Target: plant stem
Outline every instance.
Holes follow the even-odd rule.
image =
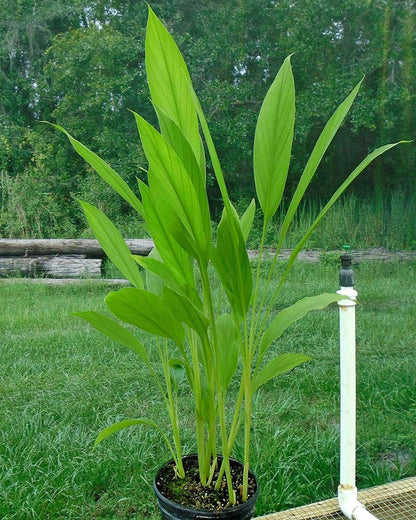
[[[215,461],[217,457],[217,450],[216,439],[217,435],[216,424],[216,409],[215,382],[215,367],[211,364],[212,365],[206,369],[211,371],[210,376],[208,378],[209,386],[208,384],[209,405],[210,409],[209,413],[208,430],[208,442],[207,446],[208,450],[208,460],[212,457]]]
[[[240,410],[244,395],[244,388],[243,381],[241,381],[236,403],[235,408],[233,420],[230,431],[228,441],[228,449],[231,454],[232,445],[233,447],[240,425],[240,420],[239,422],[240,414]],[[225,471],[225,465],[223,460],[219,473],[218,479],[221,480]]]
[[[211,328],[211,336],[212,351],[210,352],[212,361],[209,380],[212,385],[217,377],[216,391],[217,403],[221,435],[223,464],[224,464],[229,496],[229,500],[232,504],[236,504],[236,498],[234,490],[232,486],[232,480],[229,459],[228,437],[227,433],[225,411],[225,401],[224,390],[222,386],[218,364],[218,342],[215,317],[214,308],[208,274],[206,266],[201,264],[200,269],[204,297],[209,315]],[[213,408],[211,420],[215,418],[215,411]],[[221,482],[218,478],[216,485],[217,490]],[[212,388],[213,392],[213,398],[215,394],[214,388]]]
[[[194,386],[195,412],[197,445],[197,449],[200,479],[203,486],[206,486],[207,480],[206,465],[207,467],[205,444],[204,440],[205,436],[204,427],[201,409],[202,404],[201,385],[198,351],[198,347],[196,343],[196,339],[193,337],[190,341],[190,347],[192,359],[194,382]]]
[[[251,368],[253,356],[251,347],[252,335],[248,332],[246,319],[244,321],[244,342],[242,352],[243,371],[242,378],[244,393],[244,414],[245,418],[244,423],[244,458],[242,499],[244,503],[248,497],[248,478],[250,449],[250,437],[252,405],[251,376]]]
[[[172,384],[169,363],[169,357],[167,340],[164,341],[165,349],[163,353],[163,362],[167,393],[167,405],[172,427],[175,448],[177,456],[176,467],[179,478],[184,478],[185,473],[182,461],[182,450],[180,436],[178,415],[177,402],[172,388]]]
[[[266,234],[267,226],[268,221],[264,220],[263,223],[262,235],[261,240],[258,259],[257,263],[255,283],[254,287],[253,296],[252,310],[250,332],[250,344],[249,350],[251,350],[251,345],[253,344],[254,340],[255,331],[258,325],[259,319],[264,302],[266,291],[264,291],[260,304],[260,309],[256,318],[257,305],[259,292],[260,275],[262,264],[262,260],[265,243]]]
[[[219,369],[217,361],[218,342],[214,308],[208,272],[206,264],[199,263],[199,268],[201,276],[204,300],[209,317],[211,333],[211,342],[207,341],[205,346],[206,354],[205,356],[207,381],[208,383],[209,405],[208,432],[209,431],[208,445],[209,455],[215,459],[217,455],[216,448],[216,418],[215,401],[217,384],[216,379],[219,375]],[[217,401],[219,401],[218,394]]]
[[[230,464],[229,459],[230,451],[229,453],[228,439],[226,427],[225,411],[223,391],[219,389],[217,394],[218,398],[218,406],[220,425],[222,444],[223,465],[224,465],[229,496],[229,500],[232,505],[235,505],[236,501],[236,497],[235,492],[232,486],[232,480]],[[218,478],[215,488],[219,489],[222,480]]]

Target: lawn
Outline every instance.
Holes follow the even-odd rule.
[[[0,284],[0,518],[5,519],[158,519],[151,486],[154,472],[169,456],[159,436],[149,429],[139,428],[122,431],[92,451],[93,442],[100,429],[121,418],[146,416],[157,419],[168,428],[168,421],[161,412],[161,400],[134,353],[113,343],[69,314],[75,310],[104,309],[103,300],[108,291],[105,284],[57,287],[8,282]],[[336,305],[326,310],[312,313],[304,320],[293,325],[274,348],[283,351],[297,351],[312,355],[313,361],[266,385],[257,396],[253,436],[253,468],[260,480],[261,492],[256,511],[258,515],[334,496],[338,483],[339,404],[338,345],[338,311]],[[358,430],[357,483],[360,489],[416,474],[416,366],[415,345],[416,263],[387,263],[363,262],[355,268],[359,303],[357,310],[358,385]],[[338,265],[328,259],[320,264],[297,264],[279,301],[279,306],[290,304],[300,297],[338,289]],[[189,394],[185,386],[182,391],[185,452],[193,452]]]

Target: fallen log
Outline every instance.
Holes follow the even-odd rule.
[[[0,239],[0,257],[14,256],[19,257],[25,257],[47,255],[84,255],[90,258],[103,258],[106,256],[97,240],[93,239]],[[125,241],[131,252],[136,255],[147,256],[153,248],[153,241],[149,239],[126,239]]]
[[[131,285],[129,281],[125,279],[82,278],[18,278],[9,277],[7,278],[0,278],[0,285],[11,285],[18,284],[22,285],[26,284],[35,285],[58,286],[71,285],[83,285],[87,286],[93,285],[95,286],[100,285],[114,287],[122,287]]]
[[[11,257],[0,257],[0,277],[9,277],[18,274],[21,276],[44,276],[54,278],[96,278],[101,277],[101,268],[102,260],[87,258],[81,255],[75,256],[63,256]]]

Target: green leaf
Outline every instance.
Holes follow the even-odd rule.
[[[161,298],[150,292],[133,288],[125,288],[118,291],[110,293],[105,300],[107,306],[112,313],[123,322],[132,324],[143,330],[156,335],[172,339],[179,346],[183,345],[184,337],[185,333],[183,327],[174,316],[171,310]]]
[[[193,267],[190,255],[179,245],[170,232],[170,222],[165,213],[159,211],[160,206],[147,185],[139,181],[140,190],[142,195],[146,223],[153,239],[156,247],[164,263],[164,273],[168,273],[168,270],[174,274],[178,284],[194,286]],[[136,258],[137,262],[147,268],[151,269],[152,265],[156,266],[156,262],[151,259],[147,261]],[[169,279],[155,269],[152,270],[167,281]],[[145,264],[149,264],[148,268]]]
[[[149,256],[147,257],[133,255],[139,265],[140,265],[145,269],[147,273],[152,273],[157,278],[162,279],[163,283],[180,296],[185,297],[185,301],[189,302],[199,310],[201,310],[203,306],[198,292],[194,285],[193,287],[182,283],[180,276],[172,267],[172,266]]]
[[[247,242],[253,223],[254,219],[256,206],[255,203],[255,199],[252,200],[240,219],[240,224],[241,228],[244,238],[245,242]]]
[[[136,119],[143,147],[149,163],[149,188],[158,200],[158,211],[169,215],[169,221],[171,225],[171,231],[178,243],[190,254],[202,261],[207,262],[211,238],[211,227],[208,203],[206,196],[201,206],[201,201],[197,194],[192,181],[183,164],[173,148],[163,136],[140,116],[135,114]]]
[[[218,366],[223,388],[226,389],[229,385],[237,367],[241,341],[240,333],[236,325],[230,315],[224,314],[217,317],[216,324],[218,339]]]
[[[252,289],[252,272],[245,245],[245,241],[241,229],[237,213],[231,205],[229,210],[225,206],[217,232],[217,242],[216,246],[212,251],[212,261],[216,270],[227,293],[228,297],[233,309],[240,317],[244,317],[247,312],[250,300]]]
[[[280,249],[299,204],[317,169],[326,151],[350,109],[357,95],[362,82],[361,80],[353,90],[341,104],[330,118],[319,137],[311,154],[297,186],[284,220],[281,230],[278,249]]]
[[[97,330],[113,340],[129,348],[137,353],[145,363],[149,363],[149,356],[143,344],[129,331],[113,320],[94,311],[88,311],[84,312],[76,312],[72,314],[81,318],[86,321]]]
[[[192,301],[185,296],[165,287],[162,296],[162,300],[167,304],[178,321],[183,322],[198,333],[201,338],[205,336],[209,322],[209,321],[200,309],[202,306],[202,301],[199,308],[192,303]]]
[[[146,286],[147,290],[159,296],[161,296],[163,290],[164,282],[163,278],[151,270],[146,268],[146,277],[145,275],[146,282]],[[147,260],[154,260],[158,263],[160,263],[161,258],[156,248],[154,247],[146,259]],[[144,266],[140,262],[138,255],[133,255],[133,257],[138,264]]]
[[[216,178],[225,207],[229,208],[231,204],[220,163],[212,137],[209,128],[208,124],[197,96],[190,81],[189,80],[188,87],[190,92],[197,112],[201,127],[207,146]]]
[[[295,95],[294,82],[290,62],[290,56],[284,62],[264,99],[259,115],[255,133],[253,154],[255,183],[257,195],[266,221],[270,219],[278,208],[284,191],[290,162],[294,128],[295,114]]]
[[[311,359],[310,357],[302,354],[290,353],[286,353],[278,356],[267,363],[253,379],[252,384],[252,392],[257,391],[260,387],[273,378],[289,371],[301,364]]]
[[[90,226],[101,246],[108,257],[127,279],[136,287],[140,289],[144,288],[143,280],[139,270],[137,264],[133,258],[129,249],[120,233],[111,221],[97,208],[85,202],[80,203]]]
[[[160,280],[163,286],[156,287],[156,281],[155,284],[154,290],[150,290],[161,297],[164,284],[167,285],[176,291],[187,296],[187,297],[192,293],[198,293],[195,289],[183,284],[182,282],[181,274],[176,271],[172,266],[164,262],[151,257],[150,256],[146,257],[135,255],[133,255],[137,263],[146,270],[146,276],[154,276],[156,280]]]
[[[193,150],[189,142],[177,124],[159,107],[155,106],[156,113],[157,113],[162,136],[166,139],[175,151],[186,169],[193,183],[197,193],[205,196],[205,168],[201,169]]]
[[[186,371],[186,369],[184,365],[180,359],[170,359],[169,362],[171,378],[172,383],[174,388],[177,390],[183,379],[185,375]]]
[[[168,189],[167,183],[160,179],[155,180],[154,170],[150,167],[149,172],[149,179],[150,191],[154,201],[157,201],[156,210],[158,213],[158,218],[164,222],[166,233],[171,236],[175,243],[183,249],[188,255],[194,259],[202,258],[193,228],[189,224],[188,215],[179,210],[181,203],[179,203],[180,197],[175,195],[172,199],[172,191]],[[192,210],[193,214],[191,217],[196,217],[195,211],[196,207],[194,206]],[[187,203],[191,197],[184,197],[183,202]],[[205,244],[203,248],[205,251]],[[154,236],[155,244],[156,240]]]
[[[188,140],[182,131],[172,119],[159,107],[154,106],[157,113],[162,135],[172,147],[178,156],[189,176],[191,180],[198,198],[199,203],[201,208],[205,208],[205,213],[209,215],[209,208],[207,195],[205,187],[206,178],[205,165],[205,161],[202,170]]]
[[[331,303],[341,300],[343,297],[337,294],[324,293],[317,296],[310,297],[306,297],[298,301],[294,304],[286,308],[279,312],[271,324],[264,333],[261,342],[259,352],[259,359],[258,363],[260,363],[264,355],[272,342],[279,338],[288,327],[311,311],[325,308]]]
[[[153,103],[160,108],[176,123],[188,140],[202,170],[205,161],[200,138],[197,114],[188,86],[191,80],[186,64],[174,40],[149,6],[145,46],[145,56],[147,78]]]
[[[171,444],[165,434],[163,430],[153,421],[149,419],[145,418],[141,418],[137,419],[126,419],[116,423],[102,430],[96,439],[94,445],[94,449],[104,440],[113,434],[123,429],[133,426],[142,425],[149,426],[157,430],[165,441],[174,459],[176,460],[176,455]]]
[[[281,284],[292,267],[297,256],[302,249],[305,243],[320,222],[328,212],[343,193],[355,179],[371,162],[384,153],[399,144],[405,143],[410,141],[401,141],[391,144],[385,145],[375,150],[366,157],[353,171],[336,191],[329,201],[320,212],[313,223],[302,238],[295,247],[292,252],[287,263],[286,269],[281,281]]]
[[[125,200],[143,217],[143,207],[141,202],[123,179],[108,165],[97,155],[71,136],[66,130],[59,125],[48,123],[65,134],[71,143],[76,152],[98,173],[103,180],[107,183]]]

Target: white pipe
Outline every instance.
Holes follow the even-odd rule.
[[[341,435],[340,454],[340,483],[347,486],[355,486],[356,462],[356,387],[355,310],[357,292],[351,287],[342,287],[337,293],[349,298],[338,302],[339,307],[340,325],[340,431]]]
[[[342,512],[348,519],[353,520],[379,520],[367,510],[366,510],[365,506],[358,501],[358,494],[356,486],[350,487],[341,484],[338,489],[338,501]]]
[[[342,287],[337,293],[349,298],[338,302],[340,319],[340,412],[340,430],[341,434],[340,451],[340,484],[338,490],[338,500],[342,513],[350,520],[378,520],[375,516],[368,512],[358,500],[358,492],[355,484],[356,464],[356,349],[355,326],[355,310],[357,293],[353,287]]]

